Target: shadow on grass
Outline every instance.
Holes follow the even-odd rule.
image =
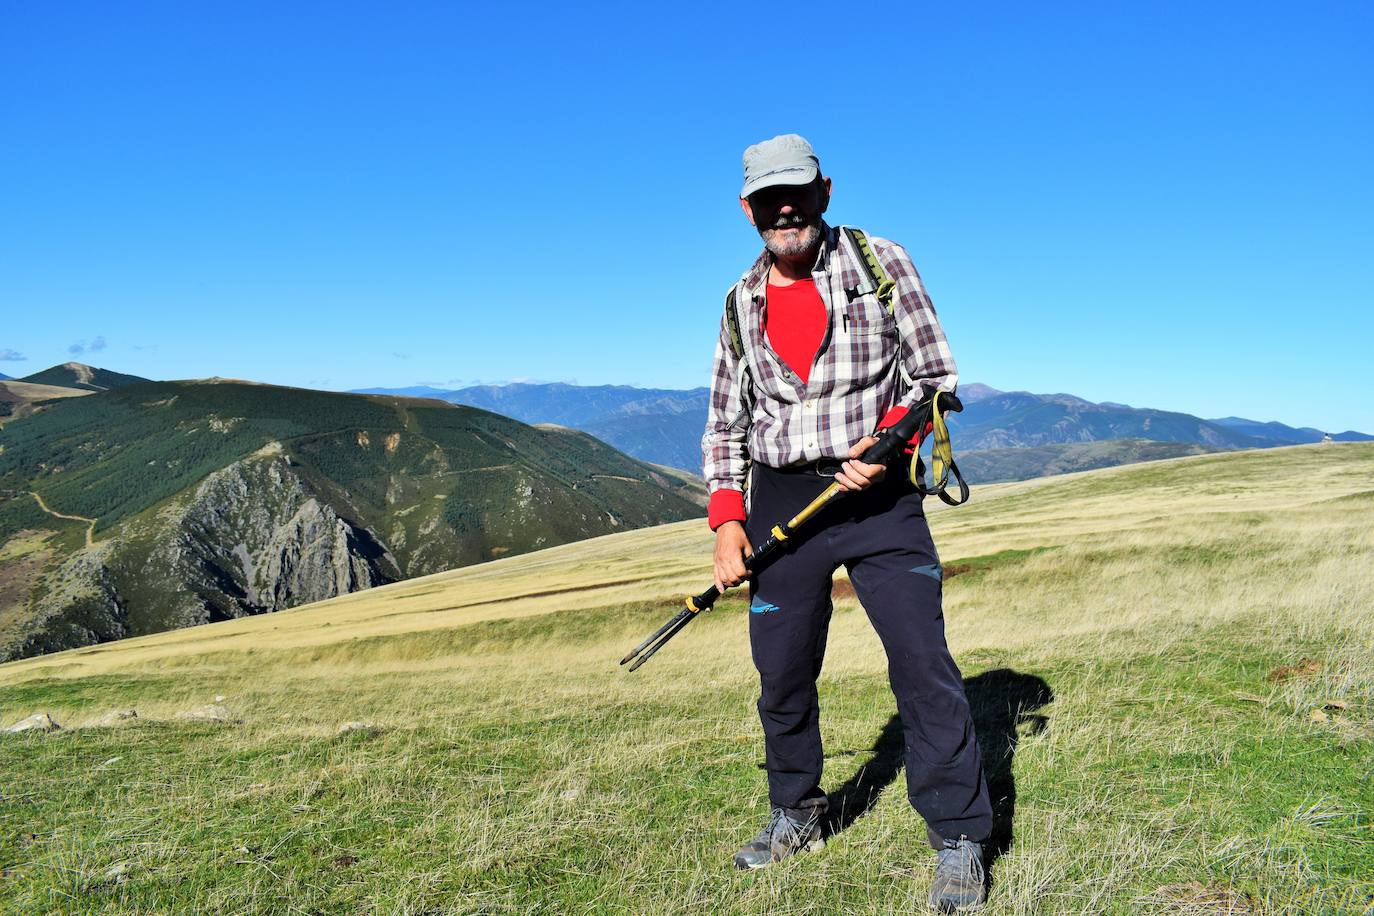
[[[989,865],[1009,849],[1013,841],[1016,791],[1012,765],[1019,737],[1039,733],[1047,726],[1048,718],[1036,712],[1054,700],[1052,690],[1043,679],[1006,669],[994,669],[963,681],[971,708],[994,812],[994,830],[984,852]],[[832,836],[847,829],[872,809],[884,789],[897,779],[904,762],[904,740],[901,720],[895,713],[882,728],[870,751],[869,757],[842,786],[830,793],[830,812],[826,835]]]

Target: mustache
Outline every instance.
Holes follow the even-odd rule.
[[[796,228],[810,225],[812,221],[812,217],[808,214],[798,212],[791,215],[779,215],[769,228],[774,229]]]

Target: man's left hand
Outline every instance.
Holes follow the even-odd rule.
[[[843,490],[853,492],[861,491],[882,480],[886,473],[887,467],[882,464],[868,464],[857,460],[864,452],[878,441],[875,436],[865,436],[849,449],[849,460],[844,463],[840,472],[835,475],[836,480]]]

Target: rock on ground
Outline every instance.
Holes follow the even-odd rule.
[[[237,721],[224,706],[216,704],[211,704],[177,713],[176,718],[180,720],[194,721],[217,722],[221,723]]]
[[[18,733],[30,731],[50,732],[60,729],[60,725],[52,719],[48,713],[40,712],[26,718],[5,729],[5,733]]]

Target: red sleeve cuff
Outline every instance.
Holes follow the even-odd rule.
[[[708,524],[713,531],[723,524],[730,521],[744,522],[747,517],[744,504],[744,495],[742,491],[728,488],[723,488],[715,491],[711,494],[708,505]]]

